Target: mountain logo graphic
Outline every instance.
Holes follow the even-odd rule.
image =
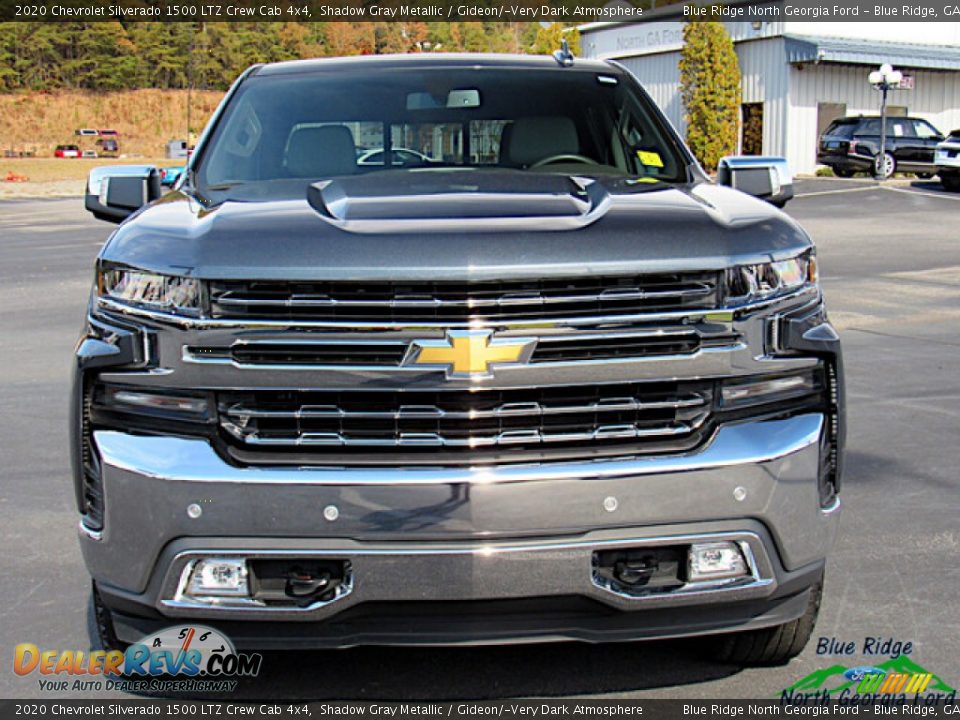
[[[785,689],[782,694],[788,696],[795,694],[823,692],[835,695],[847,690],[860,694],[892,694],[907,693],[912,694],[924,692],[952,693],[957,691],[936,675],[930,672],[905,656],[900,656],[874,666],[860,666],[851,668],[837,665],[815,671]]]

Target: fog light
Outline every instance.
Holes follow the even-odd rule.
[[[690,546],[688,561],[688,582],[697,582],[740,577],[748,575],[748,570],[746,562],[740,549],[735,542],[723,542],[699,543]]]
[[[206,397],[167,394],[142,390],[127,389],[118,387],[106,387],[104,399],[105,403],[112,406],[123,406],[118,409],[128,412],[172,417],[191,416],[185,419],[205,419],[209,412],[208,403]]]
[[[169,396],[143,392],[116,390],[113,394],[114,402],[140,407],[200,414],[206,411],[206,401],[201,398]]]
[[[186,594],[193,596],[222,596],[226,597],[249,596],[246,559],[222,558],[207,558],[198,561],[195,565],[191,574]]]
[[[724,384],[721,391],[722,403],[724,407],[732,407],[766,403],[785,400],[813,393],[818,388],[812,373],[801,374],[774,378],[766,378],[739,380]]]

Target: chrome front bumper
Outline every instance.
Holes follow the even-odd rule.
[[[641,537],[630,537],[621,532],[594,532],[576,540],[472,543],[414,543],[380,544],[374,547],[348,540],[287,543],[271,541],[271,549],[241,549],[250,542],[239,540],[204,544],[202,549],[176,550],[166,572],[156,604],[160,611],[172,617],[215,617],[240,620],[261,619],[322,620],[363,602],[450,601],[469,599],[495,600],[521,597],[584,596],[621,610],[743,600],[767,596],[777,587],[776,573],[759,534],[751,531]],[[263,607],[244,599],[225,599],[215,607],[180,594],[195,560],[209,556],[253,559],[290,557],[294,558],[350,559],[349,577],[332,598],[303,607]],[[750,575],[729,580],[691,583],[669,594],[635,594],[611,584],[591,569],[593,553],[607,550],[647,548],[705,541],[730,541],[736,543],[747,560]]]
[[[807,414],[785,419],[725,425],[701,451],[683,455],[493,468],[339,468],[235,467],[225,463],[206,441],[98,431],[95,437],[102,463],[106,514],[102,534],[81,528],[81,545],[92,576],[107,593],[162,616],[237,619],[324,620],[365,602],[489,600],[581,596],[622,611],[728,603],[774,597],[784,577],[822,563],[837,531],[838,505],[819,507],[816,475],[823,415]],[[326,556],[349,560],[353,571],[349,587],[334,601],[291,613],[278,609],[197,607],[177,596],[177,586],[189,561],[205,554],[256,557]],[[601,549],[676,544],[699,538],[739,541],[750,562],[750,577],[725,587],[692,587],[668,596],[627,597],[598,581],[591,570],[592,553]]]

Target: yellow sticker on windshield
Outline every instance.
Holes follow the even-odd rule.
[[[664,164],[659,153],[653,151],[637,150],[637,157],[644,166],[650,167],[663,168]]]

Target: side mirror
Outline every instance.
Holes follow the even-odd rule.
[[[728,156],[721,159],[718,165],[717,180],[718,184],[725,185],[766,201],[781,208],[794,196],[793,181],[785,158],[779,157],[751,156]]]
[[[160,173],[155,166],[131,165],[127,166],[107,166],[95,168],[90,172],[87,183],[84,207],[98,219],[110,222],[119,223],[138,209],[161,196],[162,190]]]

